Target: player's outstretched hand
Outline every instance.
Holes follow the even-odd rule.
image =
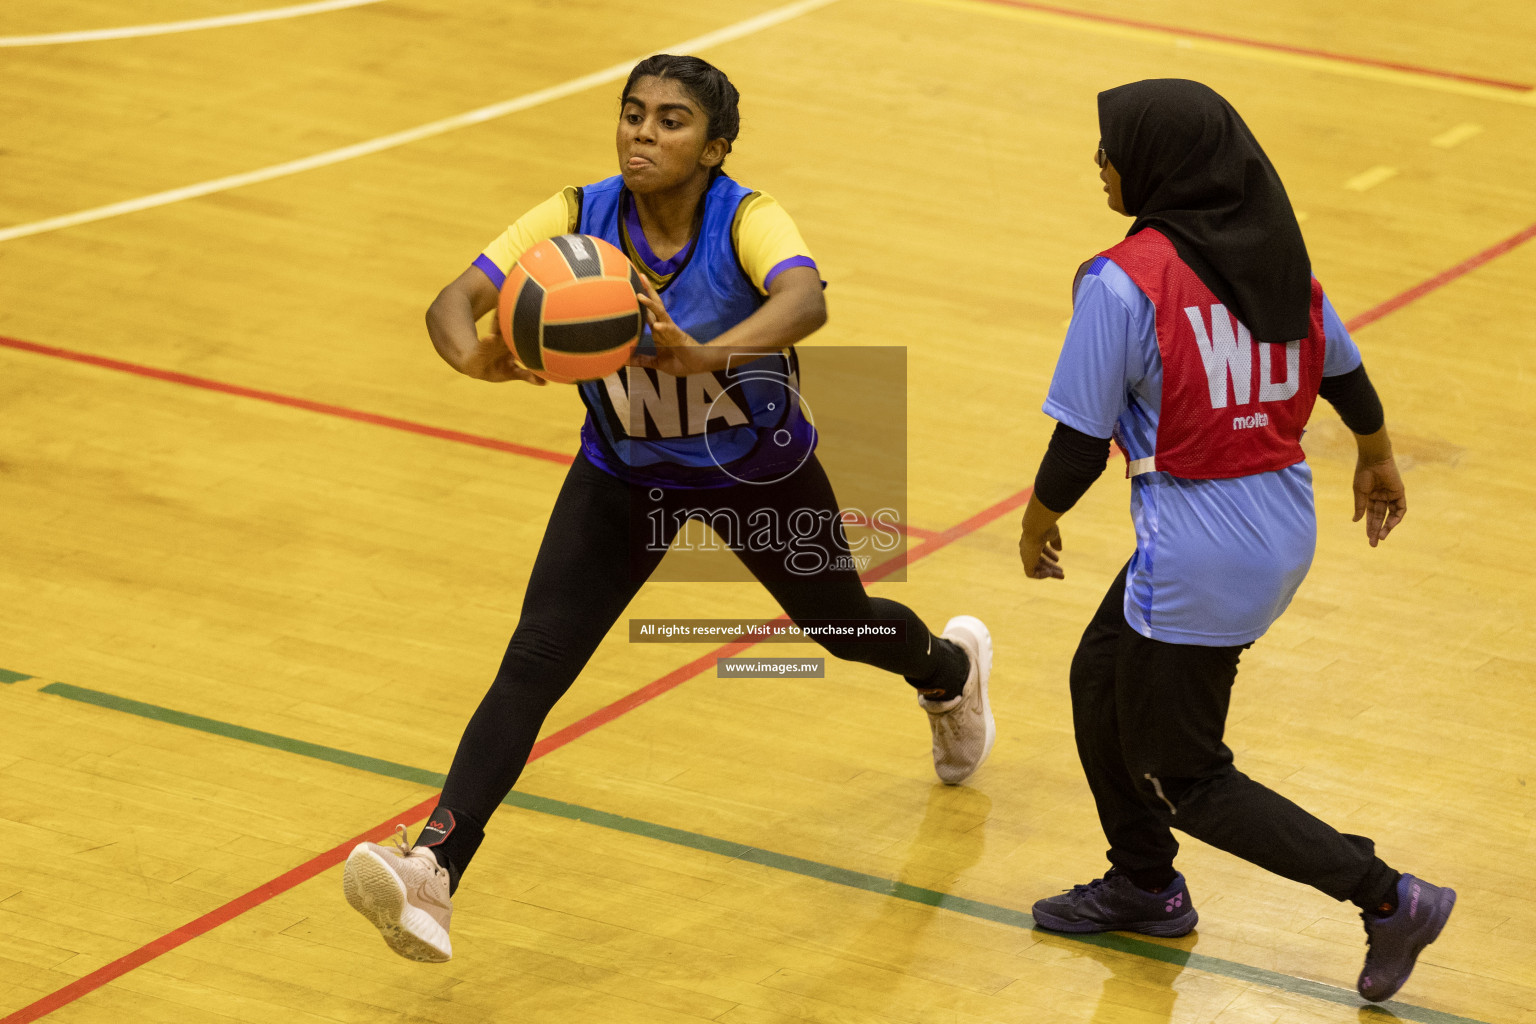
[[[1407,511],[1405,489],[1394,459],[1389,455],[1385,460],[1367,463],[1364,458],[1358,459],[1353,481],[1354,501],[1355,509],[1352,521],[1357,522],[1365,517],[1367,538],[1373,548],[1402,521]]]
[[[1052,523],[1043,535],[1034,538],[1027,529],[1022,529],[1019,544],[1021,563],[1027,577],[1034,579],[1064,579],[1064,570],[1059,563],[1060,553],[1063,547],[1061,534],[1058,526]]]
[[[659,294],[649,278],[641,276],[644,293],[636,293],[656,345],[656,352],[647,354],[637,351],[630,357],[629,364],[654,369],[677,376],[682,376],[714,369],[715,353],[699,343],[671,319]]]
[[[529,370],[519,362],[500,334],[499,324],[493,324],[490,332],[479,337],[479,343],[471,365],[465,372],[476,378],[492,382],[518,380],[544,387],[548,381]]]

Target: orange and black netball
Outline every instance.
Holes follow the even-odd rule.
[[[558,384],[605,378],[626,363],[637,344],[643,322],[636,293],[643,289],[638,275],[621,251],[609,243],[589,235],[569,234],[542,241],[521,255],[507,276],[500,291],[498,314],[502,335],[519,360],[534,373]]]

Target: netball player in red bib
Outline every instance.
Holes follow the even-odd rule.
[[[996,734],[986,692],[993,650],[986,628],[970,615],[952,618],[938,637],[904,604],[867,595],[851,562],[839,504],[813,452],[816,434],[800,410],[795,345],[826,320],[820,275],[791,218],[771,197],[736,183],[720,168],[738,133],[737,91],[719,70],[697,58],[657,54],[634,67],[621,95],[616,137],[618,174],[586,186],[566,188],[520,218],[439,295],[427,315],[429,334],[440,356],[458,371],[487,381],[545,383],[518,363],[497,333],[477,338],[476,322],[496,306],[499,286],[520,254],[542,240],[577,233],[598,237],[625,251],[642,278],[647,329],[631,365],[604,379],[578,385],[588,412],[578,454],[556,501],[523,598],[522,614],[493,683],[463,733],[439,802],[414,844],[358,844],[343,873],[346,897],[403,957],[447,961],[452,892],[481,842],[486,823],[518,778],[546,716],[572,683],[689,518],[749,528],[721,538],[797,623],[895,622],[900,637],[887,643],[816,637],[833,656],[874,665],[907,679],[928,717],[936,773],[947,784],[967,779],[987,755]]]
[[[1284,610],[1309,568],[1316,542],[1311,476],[1298,441],[1318,395],[1330,401],[1356,438],[1355,506],[1373,548],[1403,519],[1407,505],[1378,400],[1352,340],[1315,279],[1290,202],[1271,164],[1235,110],[1208,87],[1187,80],[1135,82],[1100,94],[1100,168],[1111,209],[1136,218],[1126,239],[1082,266],[1074,285],[1074,312],[1044,410],[1058,421],[1023,520],[1019,556],[1031,579],[1061,578],[1059,520],[1103,470],[1112,436],[1126,454],[1137,545],[1081,639],[1069,675],[1078,751],[1110,846],[1108,874],[1033,906],[1040,927],[1070,932],[1125,930],[1172,937],[1192,930],[1198,917],[1176,859],[1175,829],[1361,908],[1369,945],[1357,990],[1368,1000],[1388,999],[1406,980],[1421,949],[1438,936],[1455,902],[1455,893],[1389,867],[1366,837],[1342,833],[1237,770],[1222,735],[1240,656]]]

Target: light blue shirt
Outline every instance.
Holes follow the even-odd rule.
[[[1244,477],[1204,480],[1177,478],[1163,472],[1145,473],[1132,479],[1131,511],[1138,542],[1126,578],[1125,618],[1141,635],[1164,642],[1209,646],[1243,645],[1259,638],[1286,608],[1309,568],[1315,549],[1316,525],[1309,465],[1302,462],[1284,469]],[[1156,335],[1154,305],[1121,268],[1107,258],[1098,257],[1078,285],[1072,318],[1044,407],[1045,414],[1081,432],[1100,438],[1113,436],[1131,459],[1154,455],[1162,387],[1162,366]],[[1346,374],[1361,364],[1361,354],[1325,295],[1322,307],[1326,342],[1323,376]]]

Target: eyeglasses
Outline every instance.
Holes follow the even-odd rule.
[[[1107,165],[1108,161],[1107,155],[1105,149],[1101,146],[1096,150],[1095,157],[1096,165],[1102,170]]]

